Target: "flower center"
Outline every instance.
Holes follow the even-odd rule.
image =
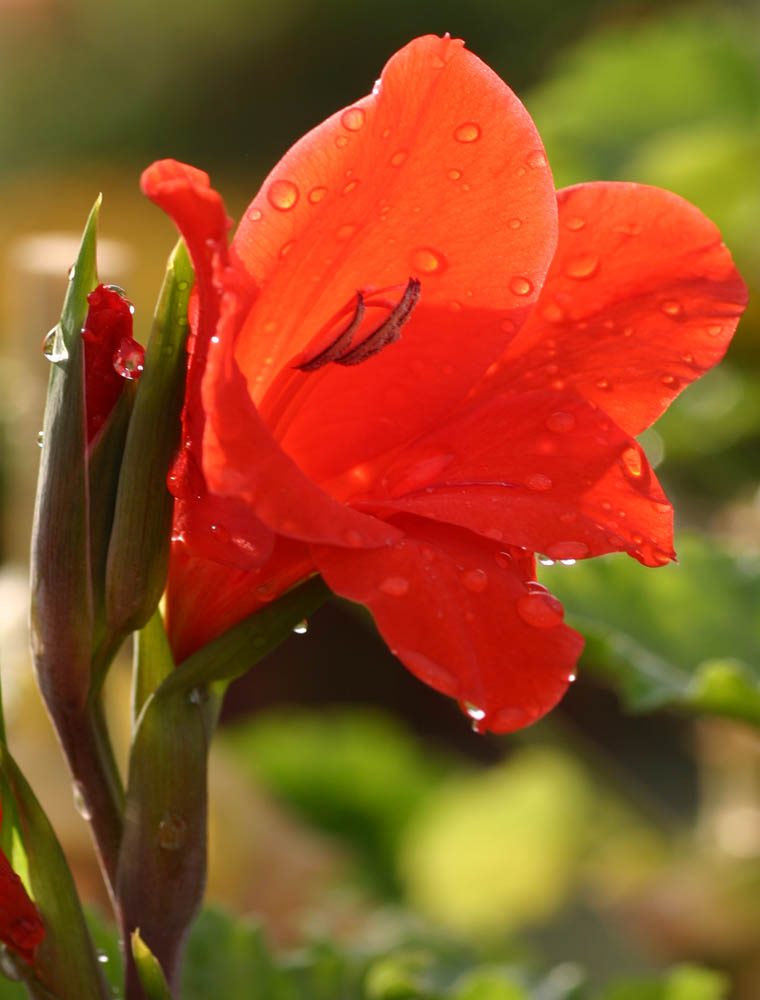
[[[357,291],[354,313],[347,326],[339,332],[325,348],[309,359],[293,366],[297,370],[308,372],[315,371],[330,363],[350,366],[359,364],[369,359],[400,338],[402,329],[410,317],[420,297],[421,283],[419,279],[410,278],[398,303],[393,305],[384,300],[375,300],[376,292],[370,299],[361,291]],[[386,319],[357,344],[352,344],[354,336],[362,326],[367,306],[385,306],[391,309]]]

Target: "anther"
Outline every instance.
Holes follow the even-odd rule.
[[[421,283],[419,279],[411,278],[408,283],[400,301],[384,322],[357,346],[334,360],[337,364],[348,366],[359,364],[373,356],[400,338],[402,328],[408,320],[420,297]]]
[[[400,338],[402,328],[408,320],[420,297],[421,281],[411,277],[400,300],[395,306],[390,306],[391,311],[386,320],[355,347],[351,348],[351,341],[363,322],[366,307],[362,292],[357,292],[357,302],[354,315],[348,326],[323,350],[308,361],[294,366],[298,370],[306,372],[314,371],[332,362],[346,366],[357,365],[372,357]],[[370,302],[370,306],[380,304]]]

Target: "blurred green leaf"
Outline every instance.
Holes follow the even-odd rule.
[[[668,705],[741,719],[760,727],[760,559],[735,558],[720,550],[714,542],[694,536],[682,536],[678,541],[679,564],[651,570],[624,556],[613,556],[543,570],[541,577],[565,604],[569,620],[589,638],[583,662],[609,679],[631,711],[648,711]]]
[[[159,963],[140,936],[139,930],[135,930],[130,935],[132,953],[134,958],[141,984],[149,1000],[171,1000],[168,987]]]
[[[360,857],[376,889],[386,893],[398,892],[395,857],[398,842],[404,827],[447,768],[443,760],[432,757],[397,722],[373,710],[323,709],[318,712],[299,710],[272,711],[256,719],[225,730],[224,739],[246,770],[314,825],[348,841]]]
[[[682,965],[671,970],[663,976],[656,979],[642,979],[626,981],[609,987],[600,995],[599,1000],[724,1000],[728,997],[729,985],[727,977],[721,973],[691,965]]]

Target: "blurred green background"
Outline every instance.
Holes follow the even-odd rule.
[[[588,639],[578,684],[551,718],[512,738],[477,737],[455,707],[418,684],[386,651],[362,613],[336,601],[233,691],[212,768],[211,899],[263,922],[269,942],[295,950],[275,959],[257,929],[212,911],[203,918],[190,951],[187,997],[455,997],[461,1000],[716,1000],[760,997],[760,286],[760,7],[757,2],[670,3],[627,0],[388,0],[383,5],[344,0],[164,1],[0,0],[0,503],[1,507],[0,641],[12,744],[60,830],[85,893],[101,899],[84,825],[70,807],[70,790],[30,683],[24,644],[24,567],[46,372],[38,344],[56,318],[71,252],[61,234],[78,234],[96,193],[103,190],[101,277],[124,286],[135,303],[138,335],[144,336],[174,234],[170,225],[137,191],[138,172],[153,159],[170,155],[207,169],[236,217],[287,145],[324,117],[368,91],[390,53],[418,33],[459,35],[517,91],[540,127],[558,186],[601,178],[635,180],[671,188],[695,203],[717,222],[751,291],[750,307],[724,364],[685,393],[643,441],[677,510],[679,565],[653,572],[621,556],[542,571]],[[115,718],[123,718],[128,680],[123,670],[111,684]]]

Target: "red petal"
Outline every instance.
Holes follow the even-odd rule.
[[[14,872],[6,855],[0,850],[0,940],[29,964],[33,966],[37,948],[45,936],[45,927],[19,876]],[[0,807],[0,820],[3,812]]]
[[[83,330],[85,395],[87,441],[89,445],[101,430],[126,385],[125,378],[135,378],[140,372],[129,372],[119,365],[119,359],[127,348],[135,349],[142,362],[143,349],[132,338],[133,316],[131,303],[114,287],[99,285],[88,296],[89,309]]]
[[[461,525],[488,537],[545,554],[554,559],[582,558],[624,549],[648,566],[662,565],[672,558],[672,509],[640,447],[601,411],[576,397],[549,392],[503,393],[493,399],[474,404],[408,448],[381,474],[373,495],[388,497],[379,503],[371,497],[356,505],[386,517],[403,511]]]
[[[378,628],[393,651],[415,675],[438,690],[471,705],[480,727],[504,733],[533,723],[557,703],[566,690],[584,642],[579,635],[561,623],[562,606],[539,585],[526,583],[526,561],[493,543],[461,529],[407,517],[403,522],[407,535],[391,548],[358,551],[316,546],[313,557],[331,589],[347,598],[364,604],[373,612]]]
[[[504,347],[525,316],[542,283],[556,241],[556,209],[552,181],[535,127],[517,98],[495,74],[457,41],[426,36],[411,43],[390,59],[376,92],[333,116],[298,142],[269,176],[241,222],[232,247],[262,290],[238,338],[236,355],[252,395],[278,440],[312,478],[319,482],[414,435],[437,420]],[[397,343],[363,365],[345,371],[333,364],[311,374],[290,370],[295,358],[316,354],[360,289],[397,288],[386,295],[395,302],[411,276],[422,279],[421,299]]]
[[[172,546],[167,595],[167,629],[176,662],[180,662],[220,634],[277,597],[294,584],[310,575],[315,570],[306,547],[289,539],[277,538],[273,552],[268,561],[258,569],[247,571],[189,554],[185,546],[179,541]]]
[[[376,545],[389,543],[396,535],[392,528],[337,503],[308,479],[277,445],[254,407],[230,353],[244,311],[257,291],[252,279],[227,264],[225,233],[228,222],[221,197],[210,188],[207,174],[175,161],[161,161],[146,170],[142,179],[143,190],[172,217],[186,241],[196,271],[197,309],[191,343],[187,390],[183,418],[183,441],[190,458],[179,464],[181,482],[172,485],[175,492],[201,495],[184,527],[189,547],[208,556],[213,550],[213,539],[208,535],[220,509],[205,505],[205,491],[182,476],[191,469],[202,467],[207,486],[214,492],[236,498],[236,503],[224,506],[226,534],[246,540],[249,529],[257,536],[248,540],[259,545],[263,540],[258,520],[271,529],[303,539],[350,545]],[[205,399],[201,400],[201,378],[205,369],[210,369]],[[217,559],[229,562],[229,546],[225,543]],[[196,539],[189,525],[205,526],[203,534]],[[236,520],[233,515],[236,509],[242,516]]]
[[[673,193],[637,184],[597,182],[559,191],[560,239],[538,306],[508,350],[497,378],[499,386],[535,389],[549,386],[577,392],[601,406],[624,430],[636,435],[653,422],[683,388],[721,360],[747,300],[747,291],[715,226],[696,208]]]

